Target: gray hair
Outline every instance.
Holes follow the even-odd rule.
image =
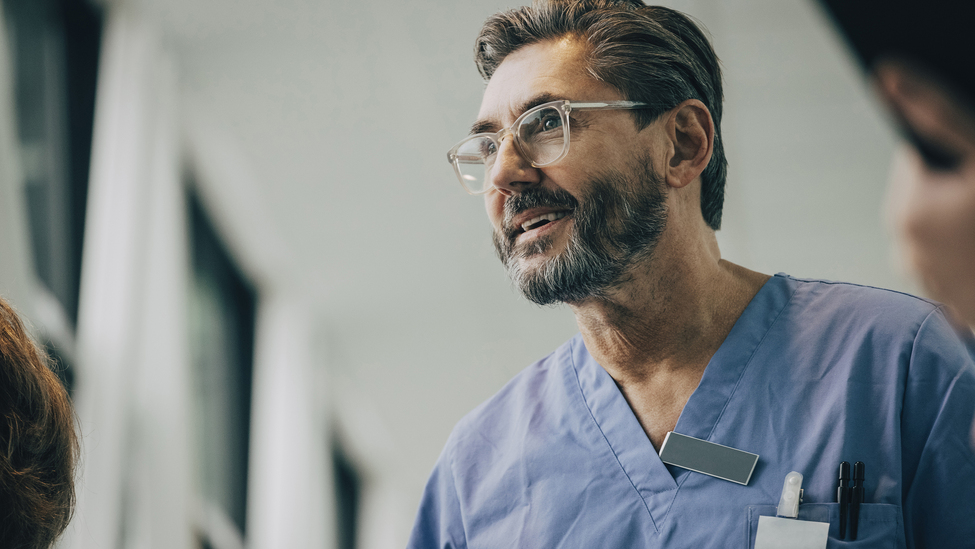
[[[534,0],[532,5],[496,14],[486,21],[475,43],[475,62],[484,80],[490,80],[496,69],[509,54],[527,45],[574,35],[590,47],[586,68],[593,77],[618,89],[626,99],[650,104],[649,108],[632,111],[638,128],[642,129],[686,99],[698,99],[709,109],[715,128],[712,159],[702,174],[701,209],[704,219],[714,231],[720,228],[727,169],[720,129],[723,96],[719,63],[707,37],[688,16],[669,8],[644,5],[641,0]]]

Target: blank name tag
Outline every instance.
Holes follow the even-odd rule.
[[[755,549],[825,549],[827,545],[829,523],[765,516],[760,516],[756,538]]]
[[[759,458],[757,454],[752,453],[673,432],[668,432],[662,445],[659,454],[661,461],[667,464],[737,483],[747,485]]]

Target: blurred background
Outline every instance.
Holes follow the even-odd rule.
[[[577,331],[569,309],[531,306],[513,291],[494,255],[483,204],[461,190],[444,152],[466,133],[478,110],[483,85],[472,62],[473,41],[485,17],[518,4],[440,0],[345,2],[326,0],[3,0],[0,33],[0,292],[30,321],[35,336],[52,350],[78,407],[84,450],[78,509],[62,548],[391,548],[404,546],[426,477],[455,422],[519,371],[556,348]],[[717,234],[726,258],[760,271],[841,280],[914,291],[895,266],[881,211],[888,161],[895,138],[858,70],[823,15],[810,0],[685,0],[664,3],[688,13],[705,25],[723,62],[726,94],[723,129],[730,168],[723,229]]]

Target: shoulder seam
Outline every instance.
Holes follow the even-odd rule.
[[[908,293],[904,291],[857,283],[842,281],[835,281],[819,279],[811,279],[799,278],[786,274],[782,276],[799,282],[823,284],[824,285],[849,286],[875,290],[883,292],[901,295],[919,301],[926,303],[936,308],[941,308],[942,304],[936,301],[923,297]]]

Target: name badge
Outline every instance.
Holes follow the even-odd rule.
[[[672,431],[667,433],[659,453],[660,460],[664,463],[740,484],[747,485],[758,461],[759,455],[684,435]]]

